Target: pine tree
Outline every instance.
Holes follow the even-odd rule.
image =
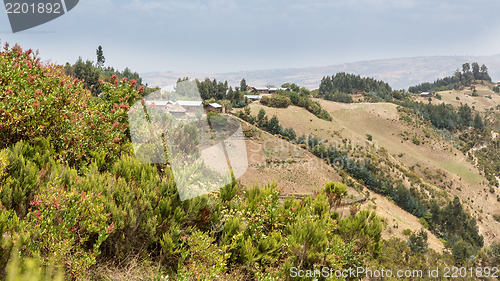
[[[96,49],[97,60],[96,64],[97,68],[101,69],[104,65],[105,61],[105,58],[103,54],[102,46],[98,46],[97,51]]]

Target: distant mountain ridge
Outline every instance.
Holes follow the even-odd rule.
[[[493,81],[500,81],[500,54],[489,56],[441,56],[385,59],[347,63],[329,66],[300,68],[277,69],[246,71],[213,74],[193,73],[161,72],[150,72],[141,74],[145,82],[152,86],[165,86],[174,84],[179,77],[185,77],[203,79],[207,78],[221,80],[227,80],[230,85],[237,86],[243,77],[249,85],[256,86],[274,85],[278,86],[287,82],[292,82],[310,89],[318,88],[322,77],[335,74],[342,71],[372,77],[389,83],[393,89],[406,89],[410,86],[425,82],[432,82],[437,79],[452,75],[456,69],[466,62],[475,62],[486,65]]]

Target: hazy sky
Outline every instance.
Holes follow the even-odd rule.
[[[0,14],[0,38],[1,42],[20,43],[23,48],[39,49],[42,57],[59,63],[74,62],[79,56],[95,60],[95,50],[99,44],[103,46],[106,64],[122,69],[127,66],[137,72],[164,71],[210,73],[262,69],[319,66],[373,59],[435,55],[490,55],[500,53],[500,0],[342,0],[338,1],[316,0],[301,1],[293,0],[207,0],[201,1],[179,0],[160,1],[156,0],[80,0],[79,4],[67,14],[51,22],[24,32],[12,34],[6,13]]]

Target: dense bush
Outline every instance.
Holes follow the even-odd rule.
[[[237,114],[238,117],[272,134],[281,135],[287,139],[292,141],[296,139],[296,134],[293,128],[283,128],[280,124],[278,118],[274,115],[269,121],[264,109],[260,109],[259,113],[258,113],[257,117],[251,115],[251,111],[249,107],[245,107],[245,112],[239,111]],[[247,130],[246,135],[251,136],[256,135]]]
[[[0,138],[0,148],[4,148],[21,140],[34,143],[39,139],[49,137],[62,162],[74,166],[85,165],[91,163],[95,155],[102,155],[104,168],[108,168],[123,152],[128,150],[128,136],[127,113],[129,106],[133,104],[139,94],[134,88],[136,82],[123,80],[119,82],[115,76],[111,83],[105,83],[101,85],[101,89],[104,93],[102,98],[92,98],[90,92],[84,89],[82,82],[65,75],[62,66],[41,63],[39,58],[31,50],[23,51],[18,45],[10,49],[7,43],[0,55],[0,71],[1,75],[0,92],[0,134],[4,137]]]
[[[372,78],[366,77],[362,77],[358,75],[346,73],[344,72],[340,72],[330,77],[331,76],[327,76],[322,78],[319,88],[319,94],[322,96],[328,93],[332,94],[336,92],[348,93],[349,94],[361,93],[376,92],[383,95],[390,95],[392,91],[391,87],[387,83]]]
[[[261,104],[271,107],[282,108],[287,108],[291,103],[290,99],[286,96],[278,94],[275,94],[270,97],[266,96],[265,96],[260,100]]]
[[[368,245],[377,245],[381,234],[372,227],[374,217],[359,217],[343,219],[337,224],[346,226],[339,229],[330,208],[328,194],[339,192],[344,194],[339,185],[333,184],[314,198],[310,197],[300,200],[290,199],[281,205],[279,201],[279,191],[276,185],[248,189],[242,194],[234,181],[217,192],[181,202],[172,175],[168,172],[160,179],[155,167],[123,155],[109,171],[99,172],[94,162],[80,175],[75,169],[56,163],[54,150],[43,141],[34,146],[19,142],[15,147],[2,151],[2,155],[11,155],[3,166],[0,186],[5,196],[5,183],[16,181],[22,165],[14,164],[22,161],[24,166],[34,170],[37,184],[30,193],[19,193],[20,202],[28,202],[27,213],[18,217],[14,209],[1,206],[0,221],[1,247],[0,264],[3,273],[13,246],[14,238],[28,233],[29,237],[14,239],[22,244],[22,251],[26,257],[40,258],[44,265],[54,268],[60,265],[64,266],[67,279],[81,278],[97,260],[111,259],[116,262],[125,261],[128,257],[147,253],[159,260],[169,274],[177,277],[217,278],[225,276],[228,268],[244,268],[249,272],[248,279],[275,274],[284,275],[290,266],[318,264],[322,265],[347,267],[361,264],[360,256],[376,254],[376,249]],[[259,271],[259,268],[276,268],[276,272]]]
[[[472,109],[466,104],[461,104],[458,108],[454,108],[452,105],[443,103],[436,105],[429,103],[407,101],[398,104],[404,107],[412,109],[415,114],[432,123],[432,125],[439,129],[446,129],[448,130],[463,129],[471,126],[481,130],[484,126],[483,120],[479,114],[473,115]]]
[[[353,101],[352,97],[348,94],[340,92],[335,92],[334,94],[328,93],[325,94],[324,99],[337,102],[348,103],[352,103]]]

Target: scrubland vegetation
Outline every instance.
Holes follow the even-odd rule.
[[[277,182],[261,186],[244,186],[235,179],[218,191],[181,202],[169,165],[140,163],[133,155],[127,117],[128,110],[148,89],[133,79],[121,78],[112,69],[89,65],[98,71],[99,76],[112,75],[98,82],[99,90],[73,76],[79,68],[42,63],[34,52],[5,44],[0,59],[0,280],[287,280],[292,267],[314,269],[326,266],[341,270],[360,266],[378,268],[409,269],[451,266],[496,266],[500,259],[500,244],[485,247],[474,218],[466,211],[457,197],[443,205],[414,190],[404,187],[379,168],[374,155],[353,156],[353,150],[337,150],[315,136],[297,136],[293,128],[282,128],[276,116],[269,118],[263,109],[254,117],[248,107],[238,115],[257,127],[301,145],[334,166],[339,160],[347,164],[341,170],[357,182],[327,182],[319,191],[303,198],[282,200]],[[352,207],[349,215],[341,216],[337,210],[347,193],[346,184],[386,195],[404,209],[422,219],[422,224],[446,242],[447,250],[440,254],[428,248],[426,233],[421,231],[410,233],[407,241],[395,239],[383,240],[380,236],[386,222],[373,211]],[[245,101],[240,96],[247,86],[244,80],[236,91],[227,88],[227,84],[207,80],[198,84],[205,100],[227,100],[226,107]],[[271,97],[268,105],[288,99],[291,104],[303,107],[321,119],[331,120],[329,113],[311,99],[306,91],[292,88],[290,92]],[[456,116],[457,128],[477,124],[465,108],[467,120],[459,113],[465,109],[450,109]],[[394,93],[381,82],[368,80],[367,89],[376,91],[382,89],[385,94],[395,99]],[[253,137],[260,133],[258,128],[245,132]],[[424,109],[413,108],[416,115],[425,113]],[[356,165],[359,159],[367,160],[364,165]]]

